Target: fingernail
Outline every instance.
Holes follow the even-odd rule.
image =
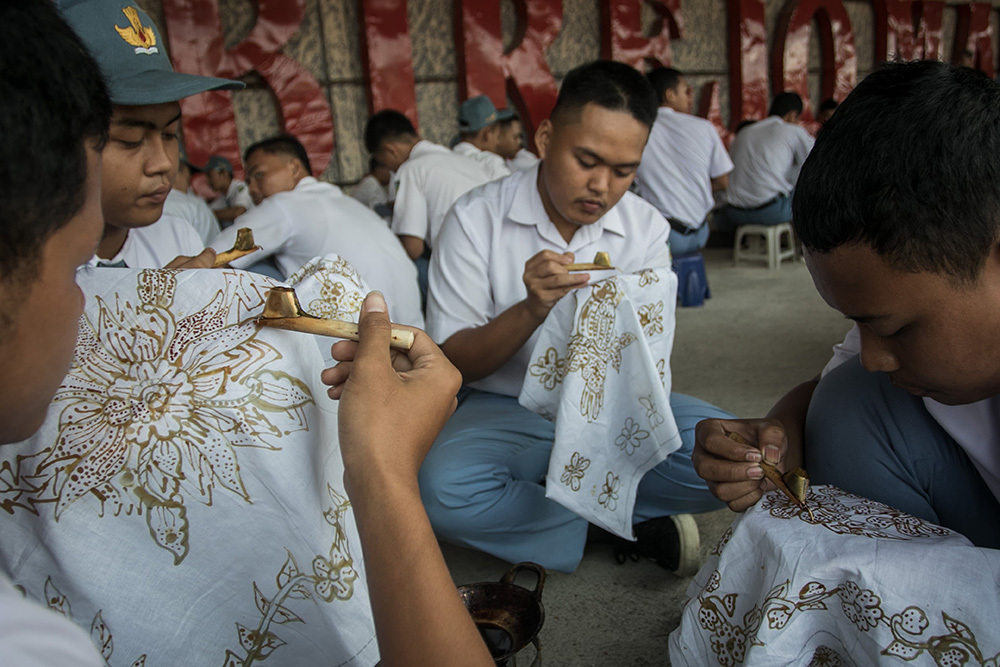
[[[764,459],[769,462],[776,463],[779,461],[780,455],[780,451],[777,446],[769,445],[764,448]]]
[[[745,457],[746,461],[751,462],[757,462],[761,461],[761,454],[758,450],[754,449],[747,452]]]
[[[380,291],[372,291],[367,296],[364,303],[364,308],[365,312],[386,312],[387,308],[385,300]]]
[[[763,476],[763,470],[759,467],[755,466],[748,469],[748,476],[752,479],[761,479]]]

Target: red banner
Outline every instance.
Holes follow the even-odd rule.
[[[406,0],[360,0],[360,14],[363,24],[361,50],[368,92],[368,107],[370,113],[389,108],[405,113],[415,127],[419,127],[414,76],[412,64],[412,44],[409,30]]]
[[[298,138],[307,149],[316,174],[322,173],[331,159],[333,144],[332,114],[324,92],[316,81],[301,64],[278,51],[301,26],[306,0],[258,0],[258,20],[248,36],[231,50],[225,51],[216,0],[163,0],[170,48],[175,68],[182,72],[234,78],[255,70],[267,83],[277,100],[285,130]],[[188,155],[193,163],[203,164],[211,154],[219,154],[231,160],[238,175],[242,175],[241,158],[230,92],[208,92],[182,100],[183,130]]]
[[[681,38],[683,33],[683,22],[679,0],[606,0],[601,3],[602,27],[602,57],[626,63],[640,70],[647,64],[655,66],[670,66],[672,60],[671,39]],[[657,13],[658,25],[654,36],[648,38],[642,29],[642,9],[646,4]]]
[[[936,59],[940,57],[940,47],[942,38],[943,0],[914,1],[910,0],[872,0],[875,18],[874,35],[875,61],[885,61],[898,57],[904,60],[923,59]]]

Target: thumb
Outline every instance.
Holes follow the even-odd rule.
[[[388,316],[386,303],[381,293],[377,291],[371,291],[367,296],[362,306],[359,322],[359,336],[358,351],[355,357],[355,364],[367,365],[376,361],[391,366],[390,348],[391,324]]]

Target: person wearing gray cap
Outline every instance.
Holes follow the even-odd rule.
[[[460,141],[452,149],[457,153],[476,160],[485,166],[491,176],[491,180],[508,176],[511,172],[500,149],[501,129],[500,122],[512,119],[515,115],[510,109],[497,110],[487,95],[479,95],[463,102],[460,107],[459,116],[459,125]]]
[[[145,268],[210,267],[215,253],[206,249],[194,229],[183,220],[162,215],[163,206],[175,180],[179,158],[180,99],[209,90],[243,88],[242,82],[174,72],[158,28],[144,11],[128,0],[63,0],[57,3],[64,17],[99,64],[104,75],[114,107],[108,143],[103,153],[102,178],[102,205],[105,221],[104,233],[91,264]]]
[[[216,217],[223,228],[230,226],[236,218],[253,208],[255,204],[246,183],[233,177],[233,167],[230,161],[220,155],[212,155],[203,169],[209,186],[220,195],[211,203],[211,207]]]

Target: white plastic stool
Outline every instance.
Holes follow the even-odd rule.
[[[741,260],[766,262],[769,269],[779,269],[781,261],[787,259],[795,260],[796,252],[792,228],[790,223],[782,223],[777,225],[757,225],[751,224],[739,226],[736,232],[733,255],[734,265],[738,265]],[[787,237],[787,247],[783,247],[782,240],[783,235]],[[743,248],[743,241],[748,235],[748,248]]]

